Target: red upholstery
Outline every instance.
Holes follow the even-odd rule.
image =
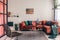
[[[58,27],[58,33],[60,33],[60,27]]]
[[[46,32],[48,34],[52,33],[51,32],[51,26],[45,25],[43,26],[44,32]],[[58,26],[58,22],[54,21],[50,21],[54,24],[57,24]],[[59,30],[59,29],[58,28],[58,30]]]
[[[21,23],[24,28],[25,25],[24,20],[22,23]]]
[[[46,24],[46,20],[43,20],[42,23],[44,26]]]
[[[31,30],[36,30],[36,22],[34,21],[32,21],[32,25],[27,25],[29,26],[25,25],[25,24],[24,20],[21,24],[20,22],[20,30],[28,30],[33,29]]]
[[[36,26],[36,21],[32,21],[32,25],[35,26]]]
[[[51,33],[51,27],[46,25],[44,25],[44,29],[46,30],[43,30],[47,33]]]
[[[52,33],[51,32],[51,26],[49,26],[44,23],[48,22],[45,20],[43,21],[39,21],[38,25],[37,23],[36,25],[36,21],[32,21],[32,25],[30,25],[26,26],[24,21],[20,23],[20,30],[24,30],[22,29],[27,30],[25,29],[30,30],[28,29],[36,30],[36,28],[43,29],[45,33],[46,32],[48,34]],[[58,25],[58,22],[54,21],[50,21],[53,23]],[[58,33],[60,33],[60,27],[58,27]]]
[[[39,29],[43,27],[43,25],[37,25],[37,26]]]
[[[36,21],[32,21],[32,25],[34,26],[32,26],[32,30],[36,30]]]

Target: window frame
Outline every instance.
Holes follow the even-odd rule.
[[[57,21],[58,21],[58,17],[57,19],[58,15],[58,11],[60,10],[59,6],[60,8],[60,3],[59,5],[60,2],[58,0],[54,0],[54,20]],[[59,3],[58,4],[58,2],[59,2]]]

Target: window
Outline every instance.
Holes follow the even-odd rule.
[[[55,0],[55,8],[56,6],[55,11],[55,19],[56,21],[60,21],[60,0]]]
[[[6,4],[6,0],[0,0],[0,2],[5,4]],[[3,1],[4,1],[5,2],[3,2]]]
[[[0,2],[0,13],[3,13],[3,3]]]
[[[6,1],[8,0],[0,0],[0,37],[2,37],[3,36],[5,32],[4,31],[4,27],[7,23],[7,17],[6,19],[7,15],[7,8],[6,10],[7,6]]]
[[[3,1],[4,0],[0,0],[2,3]]]

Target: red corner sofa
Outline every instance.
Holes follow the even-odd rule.
[[[29,25],[26,25],[25,21],[24,21],[19,24],[20,30],[34,30],[43,29],[41,30],[48,34],[52,33],[51,32],[51,25],[55,24],[58,25],[58,22],[54,21],[49,21],[51,22],[47,21],[43,20],[45,21],[39,21],[39,23],[35,23],[37,22],[35,21],[30,22],[33,24]],[[60,27],[58,27],[58,31],[60,34]],[[49,24],[46,24],[47,23]]]

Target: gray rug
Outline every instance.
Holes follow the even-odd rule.
[[[20,36],[19,35],[18,40],[48,40],[45,36],[44,32],[40,31],[26,31],[22,32],[24,34]]]

